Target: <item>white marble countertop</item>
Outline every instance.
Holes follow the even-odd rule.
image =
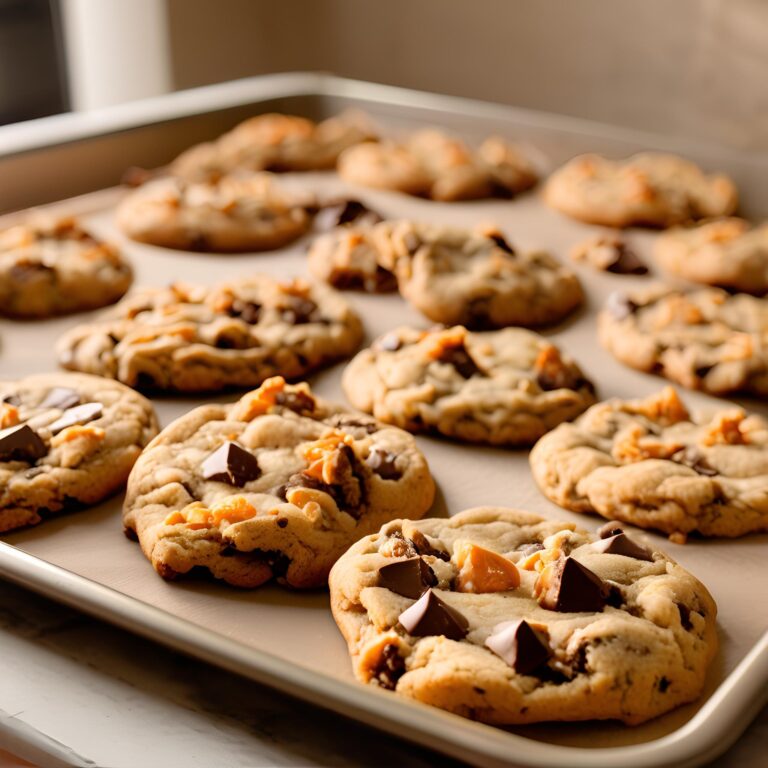
[[[378,766],[458,768],[460,764],[187,657],[93,619],[0,580],[0,767],[26,764],[13,762],[8,752],[42,768],[93,766],[100,768],[251,768],[262,766]],[[765,749],[768,742],[768,708],[716,765],[726,768],[756,768],[765,764]]]

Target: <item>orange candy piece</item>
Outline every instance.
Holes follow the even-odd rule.
[[[308,444],[302,450],[302,454],[310,466],[303,473],[329,484],[334,483],[334,470],[339,449],[343,444],[351,445],[355,442],[351,436],[334,430],[330,435]]]
[[[520,575],[516,566],[512,561],[497,553],[471,543],[459,543],[455,549],[456,561],[460,570],[456,582],[456,589],[461,592],[484,593],[508,591],[517,588],[520,584]]]
[[[192,530],[215,527],[223,522],[228,525],[249,519],[257,515],[257,510],[249,503],[245,497],[235,495],[229,497],[214,505],[209,509],[200,502],[195,502],[186,506],[181,510],[171,512],[164,520],[165,525],[185,524]]]

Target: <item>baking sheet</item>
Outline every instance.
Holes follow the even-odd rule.
[[[77,603],[80,594],[84,607],[147,633],[178,645],[185,637],[189,650],[261,679],[272,677],[275,683],[344,712],[479,762],[519,764],[611,764],[612,747],[639,745],[667,736],[663,754],[648,746],[621,756],[626,765],[642,765],[654,755],[655,764],[702,758],[714,732],[712,717],[725,721],[725,687],[717,693],[724,701],[718,713],[695,715],[768,630],[768,612],[757,603],[768,591],[768,574],[762,563],[768,536],[757,535],[735,540],[693,540],[685,546],[673,545],[657,534],[637,533],[665,550],[706,583],[718,604],[721,648],[700,701],[634,729],[611,723],[547,724],[509,730],[528,739],[516,740],[501,729],[491,729],[354,684],[345,645],[330,615],[327,592],[295,593],[271,586],[246,593],[205,579],[165,583],[122,532],[119,497],[97,507],[52,519],[41,526],[3,536],[6,542],[31,555],[190,623],[162,632],[160,614],[140,612],[137,605],[105,592],[88,593],[83,583],[59,578],[59,597]],[[356,195],[388,217],[409,217],[437,223],[472,226],[481,222],[496,222],[517,249],[547,248],[564,260],[571,245],[601,229],[565,219],[542,205],[535,191],[516,200],[443,204],[349,186],[330,173],[286,174],[283,182],[329,196]],[[535,486],[528,469],[527,452],[465,446],[440,439],[420,437],[418,441],[428,459],[439,488],[432,514],[443,515],[484,504],[518,507],[595,528],[603,519],[571,514],[546,501]],[[283,278],[306,274],[306,238],[279,252],[227,256],[184,253],[134,243],[123,238],[112,223],[112,207],[125,191],[107,190],[62,204],[62,211],[82,214],[95,232],[120,243],[136,269],[136,285],[159,285],[176,280],[211,282],[259,271]],[[633,287],[649,279],[607,274],[576,266],[588,295],[588,305],[562,325],[543,332],[574,356],[597,385],[601,397],[640,397],[660,389],[664,380],[624,368],[596,343],[594,315],[612,289]],[[523,120],[499,115],[486,119],[426,108],[427,96],[419,109],[373,100],[364,105],[382,127],[397,131],[432,122],[446,124],[472,139],[494,130],[526,141],[542,171],[585,148],[586,135],[555,126],[545,117],[538,132],[530,114]],[[60,319],[32,322],[0,321],[0,377],[13,378],[57,368],[51,347],[61,332],[89,318],[82,314]],[[348,297],[364,319],[368,340],[403,322],[425,327],[431,324],[397,296],[367,296],[349,293]],[[748,680],[767,685],[765,654],[755,659],[730,697],[731,735],[746,725],[755,700],[746,700]],[[0,550],[0,571],[56,597],[57,571],[45,570]],[[342,402],[341,364],[309,379],[320,395]],[[196,398],[154,400],[163,426],[203,401]],[[636,140],[595,135],[589,142],[590,149],[618,152],[623,142],[631,152]],[[631,231],[630,242],[649,261],[653,233]],[[692,407],[715,407],[718,400],[687,392],[684,397]],[[330,113],[354,100],[327,94],[323,106]],[[768,406],[752,400],[747,406],[768,415]],[[555,749],[552,745],[590,748],[588,752]],[[303,110],[317,115],[316,98]],[[725,152],[718,167],[730,169]]]

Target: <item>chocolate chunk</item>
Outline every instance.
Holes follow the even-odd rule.
[[[569,389],[573,391],[578,391],[578,389],[588,383],[586,379],[578,376],[575,370],[569,367],[563,366],[559,369],[553,366],[545,368],[538,373],[536,381],[543,391],[552,391],[560,389]],[[589,385],[594,388],[590,381]]]
[[[503,660],[519,674],[530,675],[546,663],[551,656],[552,652],[545,634],[535,629],[524,619],[516,622],[505,623],[496,627],[493,634],[486,639],[485,645]]]
[[[420,599],[399,616],[399,622],[409,634],[420,637],[424,636],[441,635],[453,640],[462,640],[468,632],[469,622],[460,612],[450,606],[437,595],[433,590],[429,588]]]
[[[398,646],[394,643],[386,643],[382,649],[382,653],[374,670],[372,670],[372,678],[382,687],[388,690],[394,690],[400,677],[406,672],[405,661],[399,652]]]
[[[16,407],[21,405],[21,398],[16,394],[12,394],[4,397],[2,402]]]
[[[292,297],[290,305],[281,309],[280,314],[283,321],[292,325],[297,325],[320,321],[316,314],[318,308],[316,303],[312,300],[299,297]]]
[[[57,408],[62,410],[66,410],[80,404],[81,399],[79,394],[73,389],[66,387],[54,387],[49,391],[44,399],[40,404],[40,408]]]
[[[378,475],[383,479],[388,480],[397,480],[402,477],[402,473],[396,465],[396,455],[375,445],[371,450],[366,460],[366,464]]]
[[[347,199],[328,203],[322,207],[315,217],[315,227],[322,231],[327,231],[337,227],[352,224],[365,227],[374,225],[383,221],[383,217],[360,201],[355,199]]]
[[[52,434],[56,434],[69,427],[77,425],[82,425],[87,423],[102,416],[103,412],[103,407],[101,403],[95,402],[88,402],[65,410],[59,419],[50,424],[48,428]]]
[[[468,379],[474,375],[483,373],[471,357],[463,344],[459,346],[452,345],[443,348],[437,361],[454,366],[454,368],[463,378]]]
[[[665,693],[671,684],[671,681],[665,677],[661,677],[658,684],[659,690],[661,693]]]
[[[624,532],[622,526],[622,524],[617,521],[609,521],[596,530],[600,539],[607,539]]]
[[[689,446],[678,451],[671,456],[671,460],[684,465],[692,469],[702,476],[715,476],[719,474],[718,471],[711,466],[701,452],[694,446]]]
[[[0,461],[23,461],[32,462],[46,455],[48,451],[44,443],[37,433],[32,428],[25,424],[20,424],[0,431]]]
[[[620,321],[629,317],[639,309],[640,305],[631,300],[626,294],[616,291],[609,295],[605,306],[608,313],[616,320]]]
[[[705,365],[699,366],[694,369],[695,376],[700,379],[704,378],[714,369],[716,364],[712,364],[710,365]]]
[[[500,233],[494,233],[488,236],[496,245],[507,253],[511,255],[515,255],[515,250]]]
[[[592,547],[595,551],[605,554],[610,554],[621,555],[640,560],[652,562],[653,558],[652,553],[646,548],[636,543],[623,532],[607,538],[593,544]]]
[[[234,299],[228,311],[229,316],[239,318],[244,322],[251,325],[257,324],[259,322],[262,306],[254,302],[238,299]]]
[[[620,243],[615,248],[616,257],[614,261],[606,267],[607,271],[616,274],[631,274],[640,275],[649,273],[648,268],[635,252],[624,243]]]
[[[418,554],[429,556],[433,556],[446,562],[450,560],[450,554],[446,551],[433,546],[424,534],[419,531],[414,531],[412,538],[407,540]]]
[[[312,413],[315,409],[316,403],[313,397],[305,392],[300,391],[282,391],[277,394],[275,400],[276,404],[287,408],[297,413]]]
[[[593,572],[572,557],[566,557],[556,564],[550,585],[546,587],[539,597],[539,603],[544,609],[562,612],[601,612],[605,605],[609,590],[608,585]]]
[[[201,466],[202,476],[206,479],[226,483],[238,487],[242,487],[248,482],[256,479],[262,474],[256,457],[233,441],[227,441],[204,460]]]
[[[343,431],[361,430],[368,434],[372,434],[378,431],[379,426],[374,419],[366,420],[362,417],[355,417],[345,414],[334,414],[330,420],[332,426],[339,428]]]
[[[407,598],[417,599],[430,587],[436,586],[437,579],[428,564],[419,555],[387,564],[378,569],[378,585]]]
[[[679,612],[681,624],[686,631],[689,631],[694,627],[690,619],[691,611],[687,605],[678,602],[676,604]]]
[[[381,350],[394,352],[398,350],[402,347],[402,343],[398,336],[394,333],[387,333],[375,342],[376,347]]]

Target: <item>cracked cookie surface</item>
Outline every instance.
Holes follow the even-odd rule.
[[[354,353],[363,337],[360,318],[336,292],[322,285],[312,285],[301,280],[284,283],[259,275],[213,286],[174,285],[161,289],[147,289],[134,293],[99,320],[73,328],[58,341],[57,350],[62,367],[110,377],[136,388],[161,391],[202,392],[228,387],[253,387],[277,373],[292,379]]]
[[[615,227],[645,226],[667,227],[706,218],[732,214],[736,207],[738,196],[734,183],[725,175],[705,173],[693,163],[671,154],[644,152],[616,162],[594,154],[577,156],[549,177],[544,190],[544,201],[551,207],[573,218],[589,223]]]
[[[549,429],[580,414],[596,400],[594,387],[574,362],[543,337],[520,328],[473,333],[460,326],[426,331],[402,327],[387,333],[357,355],[345,369],[342,385],[349,400],[356,408],[373,414],[376,418],[413,432],[431,431],[464,441],[504,445],[530,445]]]
[[[132,283],[132,269],[115,247],[98,239],[86,231],[73,218],[52,218],[40,216],[0,232],[0,314],[18,318],[41,318],[99,308],[115,302],[122,297]]]
[[[553,502],[576,512],[595,512],[607,518],[626,521],[642,527],[659,529],[678,538],[694,531],[706,536],[734,537],[768,528],[768,421],[737,407],[727,407],[708,415],[691,415],[672,387],[665,388],[661,393],[643,400],[611,400],[597,404],[572,423],[561,425],[542,438],[530,453],[532,473],[543,493]]]
[[[157,421],[151,404],[142,396],[121,384],[98,377],[79,374],[37,374],[17,381],[0,381],[0,532],[39,523],[47,517],[76,507],[96,504],[121,488],[143,448],[157,432]]]
[[[348,645],[357,679],[482,722],[504,725],[556,720],[616,719],[635,725],[699,697],[717,645],[715,603],[701,582],[659,551],[652,551],[614,527],[602,540],[568,523],[551,521],[517,510],[489,507],[465,511],[449,519],[396,520],[356,544],[335,564],[330,577],[332,611]]]
[[[731,295],[718,288],[704,288],[685,291],[658,285],[641,291],[612,293],[598,319],[598,334],[602,345],[624,364],[637,369],[661,375],[683,386],[719,395],[742,392],[758,395],[768,394],[768,302],[745,294]]]
[[[127,531],[134,531],[146,556],[164,578],[174,578],[199,566],[235,586],[256,587],[273,578],[288,586],[303,588],[323,586],[333,562],[355,541],[406,511],[419,518],[431,507],[435,487],[426,462],[409,433],[334,406],[314,396],[306,384],[289,385],[277,376],[231,405],[204,405],[168,425],[143,453],[129,480],[123,516]]]

